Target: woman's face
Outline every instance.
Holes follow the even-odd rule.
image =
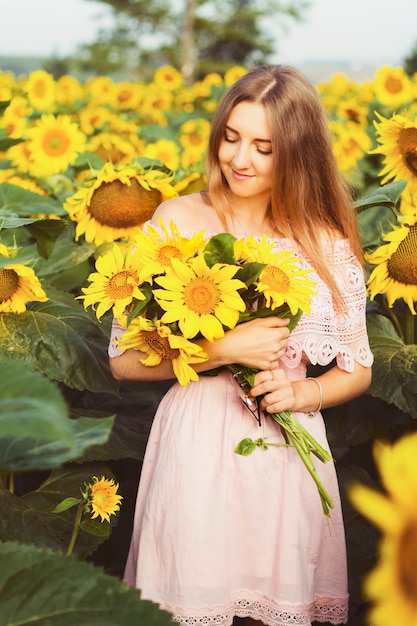
[[[227,121],[223,138],[220,143],[218,155],[220,168],[233,194],[242,198],[253,198],[257,197],[267,203],[270,199],[271,192],[273,163],[271,138],[269,126],[264,106],[256,103],[244,101],[234,107]]]

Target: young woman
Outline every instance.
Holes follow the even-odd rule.
[[[182,387],[175,383],[160,403],[152,428],[143,465],[137,501],[134,529],[124,580],[140,589],[143,598],[152,600],[173,613],[174,622],[204,626],[229,626],[233,623],[308,626],[314,621],[338,624],[347,622],[348,602],[344,529],[334,463],[316,464],[321,479],[335,504],[329,520],[323,513],[317,489],[294,448],[283,447],[258,450],[246,458],[234,453],[235,446],[243,437],[267,437],[270,442],[283,441],[278,424],[271,418],[264,417],[261,428],[239,398],[239,388],[230,373],[225,371],[217,376],[200,376],[198,381]],[[157,210],[151,222],[158,227],[158,216],[168,225],[172,219],[185,235],[203,229],[209,234],[228,231],[237,237],[269,235],[277,250],[295,249],[318,283],[310,314],[304,314],[290,336],[285,321],[272,318],[242,323],[214,343],[200,341],[210,357],[208,362],[194,367],[200,372],[234,362],[259,369],[251,396],[265,395],[260,405],[266,414],[289,409],[324,447],[329,448],[320,409],[340,404],[365,392],[370,383],[372,358],[365,325],[365,287],[361,261],[361,247],[351,197],[336,168],[325,114],[313,86],[294,68],[264,65],[249,72],[226,92],[213,119],[207,158],[208,190],[166,201]],[[117,380],[165,379],[174,377],[169,360],[154,368],[141,365],[137,350],[118,351],[113,341],[121,331],[116,325],[109,351],[112,371]],[[315,381],[305,376],[308,363],[325,365],[336,363]]]

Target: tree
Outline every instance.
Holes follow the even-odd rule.
[[[303,12],[309,5],[309,0],[289,0],[286,4],[280,0],[258,0],[255,9],[251,0],[185,0],[181,3],[164,0],[87,0],[112,6],[116,26],[109,32],[100,32],[100,44],[109,46],[113,52],[112,58],[117,57],[114,49],[123,45],[124,40],[129,41],[130,60],[138,68],[142,68],[138,75],[146,75],[143,68],[150,74],[160,65],[166,63],[173,65],[182,72],[188,82],[209,72],[216,71],[223,73],[232,65],[244,65],[265,62],[276,49],[272,36],[277,36],[277,29],[283,29],[285,18],[300,20]],[[84,46],[83,57],[94,52],[94,47]],[[272,21],[275,33],[267,33],[267,23],[269,28]]]
[[[404,68],[406,72],[409,76],[413,76],[417,71],[417,43],[416,43],[408,56],[405,58],[404,63]]]

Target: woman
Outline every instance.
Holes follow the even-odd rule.
[[[335,504],[330,519],[324,516],[316,487],[294,449],[283,447],[258,450],[247,458],[234,453],[235,445],[244,437],[283,441],[279,427],[273,419],[263,418],[261,428],[239,398],[239,389],[231,374],[225,371],[217,376],[199,376],[199,381],[182,387],[175,383],[160,403],[150,434],[139,487],[133,535],[125,575],[126,582],[141,589],[142,596],[172,612],[176,623],[212,626],[229,626],[233,623],[308,626],[314,621],[338,624],[347,622],[348,602],[344,530],[334,463],[316,464],[321,479]],[[349,193],[337,171],[324,112],[313,86],[293,67],[263,66],[250,71],[226,92],[214,117],[207,154],[207,191],[169,200],[160,205],[151,221],[156,227],[160,216],[167,225],[172,219],[184,234],[204,229],[209,234],[228,231],[237,237],[269,235],[278,250],[295,248],[317,281],[317,295],[313,296],[310,315],[304,314],[290,337],[284,320],[270,318],[241,324],[214,343],[201,341],[210,361],[194,367],[200,372],[234,362],[259,369],[251,395],[264,395],[260,406],[266,414],[289,409],[322,445],[329,448],[320,409],[340,404],[365,392],[370,383],[372,358],[366,334],[364,276],[359,260],[362,249]],[[116,325],[110,349],[112,371],[117,380],[172,379],[173,373],[169,360],[154,368],[140,365],[137,351],[118,352],[113,341],[121,331]],[[327,365],[335,360],[336,364],[316,379],[306,378],[307,363]]]

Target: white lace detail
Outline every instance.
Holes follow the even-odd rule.
[[[353,371],[355,361],[364,366],[370,366],[374,360],[369,345],[366,328],[366,291],[363,271],[358,261],[351,251],[347,240],[338,240],[333,243],[328,241],[323,243],[333,275],[343,297],[345,309],[341,311],[335,309],[331,293],[326,284],[313,273],[310,278],[317,281],[317,293],[312,297],[310,313],[304,314],[290,336],[283,362],[290,368],[296,368],[301,361],[319,365],[327,365],[335,359],[340,368],[349,372]],[[277,240],[277,248],[282,249],[289,245],[285,240]],[[304,257],[302,266],[307,269],[312,267]]]
[[[304,626],[311,626],[311,621],[326,622],[335,625],[346,624],[348,619],[348,600],[318,597],[312,605],[295,606],[284,604],[277,605],[270,600],[266,602],[258,599],[237,599],[224,607],[220,607],[186,611],[178,607],[161,606],[172,613],[174,622],[188,626],[232,626],[233,616],[242,617],[248,617],[260,621],[267,626],[287,626],[291,625]],[[241,593],[248,598],[248,592]],[[250,596],[255,595],[250,592]]]

